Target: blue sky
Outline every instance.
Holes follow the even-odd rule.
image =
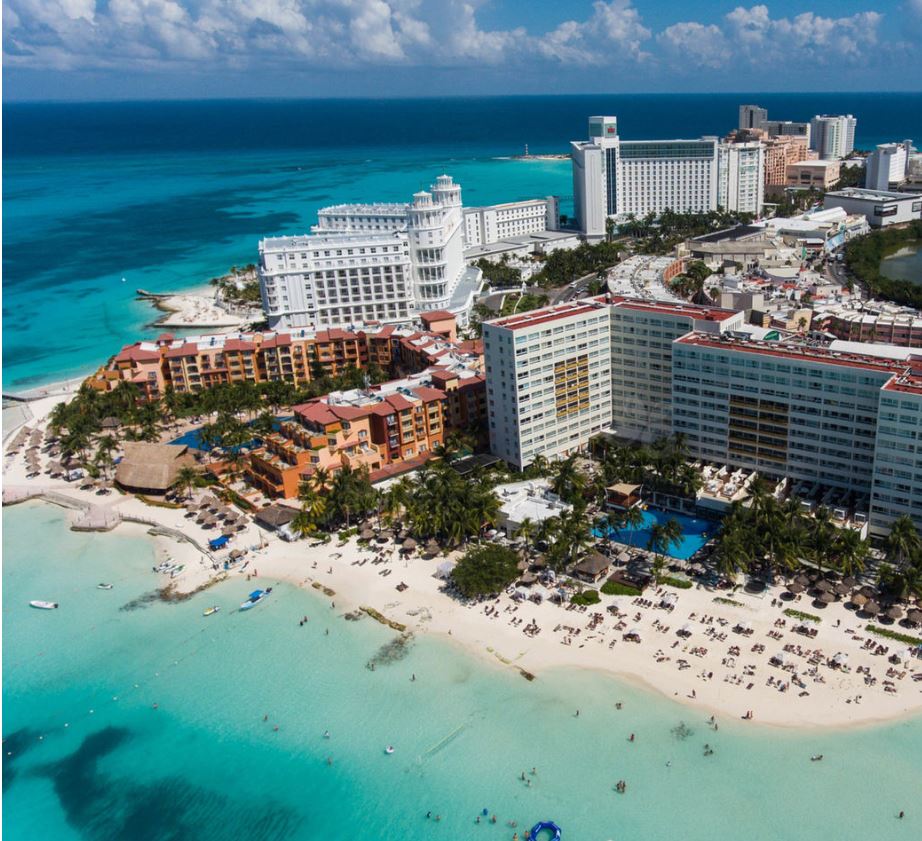
[[[601,92],[922,90],[922,0],[774,0],[764,3],[722,2],[692,3],[673,0],[306,0],[3,0],[3,100],[277,96],[425,96]]]

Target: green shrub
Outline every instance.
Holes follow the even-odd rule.
[[[601,587],[601,592],[606,595],[617,596],[639,596],[642,592],[640,589],[614,581],[606,581]]]
[[[820,617],[816,615],[807,613],[790,608],[786,608],[783,612],[786,616],[804,621],[807,621],[815,623],[819,623],[822,621]]]
[[[589,589],[579,593],[574,594],[570,599],[571,603],[579,605],[594,605],[599,603],[601,599],[600,598],[599,592],[593,589]]]
[[[498,544],[484,544],[469,549],[459,561],[452,572],[452,578],[464,596],[471,598],[499,593],[518,577],[518,556],[512,549]]]
[[[694,584],[690,581],[669,576],[661,576],[656,580],[660,584],[682,589],[691,589]]]
[[[139,494],[135,497],[148,506],[171,509],[179,509],[184,507],[183,505],[162,500],[158,500]]]
[[[713,598],[713,602],[717,603],[737,607],[745,607],[744,604],[732,599],[720,596]]]
[[[870,624],[866,626],[866,631],[882,637],[910,645],[915,646],[922,645],[922,638],[915,637],[910,635],[904,634]]]

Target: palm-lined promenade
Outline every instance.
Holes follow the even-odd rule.
[[[136,520],[185,533],[193,543],[158,538],[180,572],[163,580],[173,593],[192,592],[228,575],[246,589],[282,580],[335,593],[336,614],[366,607],[409,630],[434,632],[540,678],[551,667],[574,666],[606,670],[649,684],[664,694],[720,714],[788,725],[839,725],[900,716],[922,708],[922,669],[909,653],[918,633],[919,535],[907,521],[899,521],[882,551],[873,552],[854,530],[837,528],[821,509],[810,513],[776,497],[776,487],[755,478],[745,502],[735,502],[705,548],[686,561],[671,557],[682,537],[679,521],[665,514],[648,528],[649,539],[634,548],[646,514],[639,505],[606,510],[607,491],[618,483],[640,486],[649,499],[692,492],[701,480],[685,457],[681,440],[669,439],[647,447],[595,443],[592,458],[574,457],[551,464],[539,459],[523,474],[512,475],[501,466],[460,471],[455,437],[416,473],[375,489],[364,470],[315,471],[288,507],[290,542],[266,530],[260,514],[204,469],[227,456],[200,454],[196,462],[179,468],[165,501],[153,506],[142,495],[111,493],[112,469],[132,438],[169,439],[184,428],[186,413],[200,415],[202,403],[175,404],[165,429],[160,412],[128,404],[120,409],[98,395],[73,404],[80,412],[52,408],[53,398],[35,404],[37,421],[18,447],[9,447],[4,470],[8,492],[53,491]],[[503,535],[500,489],[514,477],[546,487],[562,508],[538,522],[526,518]],[[205,420],[225,452],[256,433],[244,421],[286,414],[283,402],[242,407],[224,393],[225,404]],[[66,482],[61,470],[79,465],[97,474],[94,481]],[[119,409],[119,428],[103,428],[102,415]],[[230,538],[215,550],[199,551],[224,533]]]

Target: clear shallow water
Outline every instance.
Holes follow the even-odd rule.
[[[623,137],[635,138],[723,133],[736,124],[739,102],[756,100],[784,119],[808,119],[812,114],[854,112],[858,117],[858,144],[864,147],[904,137],[922,137],[922,95],[914,94],[681,95],[528,97],[370,101],[243,101],[4,105],[3,174],[4,388],[21,389],[86,372],[130,341],[158,332],[147,326],[159,313],[133,299],[136,288],[167,292],[197,286],[232,266],[258,261],[257,240],[266,235],[303,232],[315,221],[316,209],[331,203],[360,200],[404,200],[443,171],[462,183],[464,204],[475,205],[553,194],[562,195],[562,211],[570,213],[572,185],[568,161],[520,162],[496,159],[520,152],[527,142],[532,152],[566,152],[569,139],[585,137],[587,116],[596,113],[616,113]]]
[[[914,283],[922,285],[922,247],[906,246],[894,254],[883,259],[881,269],[886,276],[896,279],[910,280]]]
[[[152,588],[152,550],[143,536],[71,534],[60,510],[32,504],[3,511],[4,796],[3,829],[5,839],[160,839],[457,838],[510,839],[505,820],[516,819],[521,830],[549,817],[562,825],[565,839],[723,839],[916,838],[920,832],[919,782],[922,778],[922,720],[851,732],[799,733],[722,721],[719,734],[708,729],[697,712],[599,675],[559,670],[529,683],[438,640],[417,639],[404,660],[369,671],[364,665],[394,634],[371,620],[348,624],[315,595],[281,585],[266,603],[244,614],[234,610],[252,586],[238,579],[181,604],[119,609]],[[62,604],[54,613],[29,609],[30,598],[54,598]],[[482,807],[498,814],[498,826],[472,824]],[[670,731],[682,720],[694,731],[683,741]],[[222,613],[203,619],[200,610],[211,602],[222,605]],[[538,772],[529,788],[516,778],[535,765]],[[626,796],[610,790],[620,777],[629,782]],[[113,592],[94,588],[101,579],[116,583]],[[439,825],[425,819],[427,809],[444,817]],[[701,756],[705,741],[716,749],[714,757]],[[808,761],[815,751],[827,756],[821,764]],[[382,752],[389,742],[398,748],[392,757]],[[297,619],[306,613],[311,623],[300,629]]]
[[[653,525],[664,524],[671,519],[677,520],[682,528],[682,536],[677,542],[672,542],[666,552],[669,556],[683,560],[690,558],[703,546],[717,530],[718,524],[713,521],[690,517],[681,513],[665,511],[649,505],[643,512],[643,522],[634,529],[627,528],[611,530],[610,535],[612,540],[628,545],[645,549],[649,546]],[[595,530],[596,536],[602,536],[602,530]]]

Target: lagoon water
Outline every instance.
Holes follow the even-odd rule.
[[[404,200],[444,170],[462,184],[464,204],[473,205],[555,194],[562,196],[562,212],[570,213],[572,188],[569,161],[509,161],[500,158],[521,152],[526,142],[533,153],[567,151],[570,139],[585,137],[588,114],[617,114],[622,135],[628,138],[722,134],[736,125],[738,104],[756,100],[780,118],[805,119],[816,113],[855,113],[858,117],[857,144],[865,148],[894,139],[922,136],[922,94],[635,95],[474,98],[434,100],[293,100],[3,105],[3,174],[4,388],[21,389],[90,371],[126,342],[157,333],[148,326],[157,313],[133,299],[135,290],[170,291],[197,287],[231,267],[258,261],[258,241],[262,236],[306,232],[320,207],[345,200]]]
[[[893,254],[885,257],[881,264],[881,271],[887,276],[895,279],[908,280],[918,285],[922,285],[922,247],[912,246],[905,246]]]
[[[370,620],[351,624],[314,593],[280,585],[266,603],[247,613],[235,609],[250,587],[239,577],[181,604],[144,601],[154,585],[152,545],[140,530],[93,536],[69,532],[64,513],[50,506],[30,504],[3,511],[4,839],[143,840],[398,838],[414,841],[443,838],[511,839],[513,819],[520,833],[539,819],[555,819],[568,840],[648,841],[676,837],[695,841],[917,838],[922,830],[922,723],[917,719],[853,731],[786,731],[726,720],[715,734],[699,712],[601,675],[561,671],[540,674],[534,682],[467,654],[445,640],[417,637],[404,658],[371,671],[364,666],[395,634]],[[31,598],[56,599],[62,606],[51,613],[28,608]],[[473,824],[483,807],[499,816],[497,826]],[[537,772],[528,788],[517,777],[534,766]],[[671,732],[682,722],[693,732],[684,740]],[[222,612],[204,619],[201,609],[216,602]],[[623,777],[628,794],[616,795],[611,786]],[[97,581],[114,581],[113,591],[98,591]],[[716,749],[713,757],[702,756],[704,742]],[[808,761],[813,752],[826,755],[822,764]],[[424,817],[428,810],[443,817],[439,824]]]

